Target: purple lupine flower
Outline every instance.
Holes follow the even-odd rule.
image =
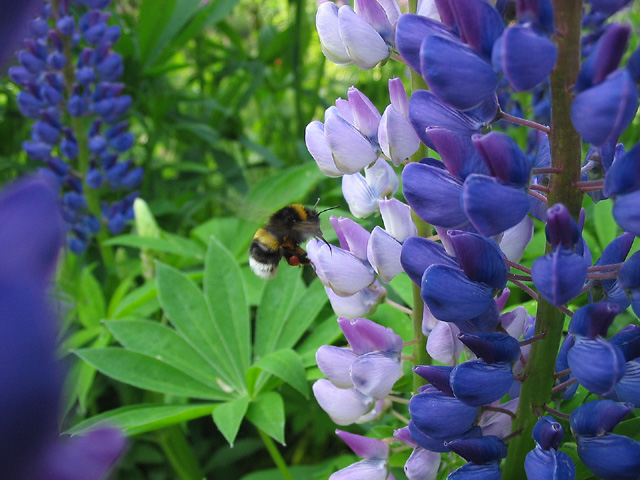
[[[632,404],[614,402],[610,400],[601,400],[585,403],[573,411],[570,419],[571,427],[576,437],[578,456],[591,472],[605,480],[633,480],[637,478],[640,467],[640,442],[634,440],[625,436],[610,433],[613,429],[633,408]]]
[[[31,29],[32,37],[25,42],[26,49],[18,53],[19,66],[10,68],[10,78],[23,89],[18,95],[18,103],[23,114],[35,119],[32,129],[32,140],[23,144],[28,156],[47,165],[61,181],[63,195],[71,185],[75,193],[83,194],[83,186],[76,186],[70,179],[78,169],[76,163],[90,165],[90,170],[79,173],[92,189],[103,185],[102,178],[108,178],[101,160],[104,155],[115,155],[115,164],[119,165],[117,181],[108,183],[115,188],[135,188],[142,180],[142,171],[129,161],[118,161],[118,155],[132,147],[133,136],[128,130],[128,123],[118,123],[131,105],[131,96],[121,95],[124,85],[116,83],[122,72],[122,58],[111,49],[121,34],[118,26],[106,26],[110,15],[101,11],[109,2],[96,3],[104,7],[93,7],[83,2],[71,10],[67,1],[60,4],[58,21],[54,21],[51,2],[45,2]],[[64,206],[70,210],[63,215],[69,225],[68,244],[76,254],[84,251],[95,232],[86,230],[85,218],[96,218],[102,213],[89,211],[89,202],[85,205],[65,199]],[[70,123],[70,117],[86,116],[95,117],[88,136],[89,158],[77,158],[88,153],[78,145],[87,141],[66,125]],[[101,219],[101,224],[109,224],[112,231],[122,231],[129,217],[127,211],[115,219],[111,217]],[[64,84],[71,72],[76,82],[71,87]],[[68,169],[58,168],[59,158],[70,164]],[[101,146],[95,140],[104,137],[108,143]],[[115,202],[116,210],[121,208],[120,202]]]
[[[342,187],[343,195],[347,203],[352,214],[358,218],[363,218],[367,217],[378,210],[378,204],[380,200],[391,196],[395,193],[399,185],[398,177],[392,167],[382,158],[378,158],[374,163],[364,168],[364,175],[358,173],[342,176]]]
[[[413,450],[410,456],[405,463],[404,468],[404,472],[409,480],[435,480],[441,461],[441,454],[427,450],[419,446],[412,438],[408,427],[404,427],[394,431],[394,437],[399,440],[410,446]]]
[[[525,459],[525,471],[529,480],[539,479],[542,480],[573,480],[575,477],[575,467],[570,457],[565,453],[557,449],[562,440],[564,433],[562,426],[551,416],[546,416],[539,419],[535,425],[533,431],[533,436],[536,442],[536,447],[528,453]]]
[[[621,350],[624,356],[626,362],[623,376],[615,386],[613,391],[605,397],[618,401],[631,403],[636,407],[640,406],[640,327],[637,325],[628,325],[615,335],[610,338],[610,342]]]
[[[447,478],[451,480],[462,480],[470,478],[481,478],[487,480],[500,480],[501,476],[500,472],[499,463],[501,459],[507,456],[507,448],[503,441],[497,437],[493,436],[482,436],[480,437],[455,439],[447,442],[447,446],[454,452],[461,456],[469,462],[461,467],[453,471]]]
[[[55,320],[48,302],[47,289],[63,239],[63,227],[55,192],[44,179],[29,179],[9,187],[0,196],[0,217],[4,226],[0,235],[0,284],[0,313],[0,379],[5,387],[0,402],[3,414],[0,426],[3,447],[0,451],[3,477],[19,480],[38,478],[53,478],[63,480],[102,479],[123,452],[124,439],[119,431],[108,428],[100,429],[85,436],[63,441],[57,438],[59,403],[62,390],[62,378],[55,352]]]
[[[401,80],[398,78],[389,79],[389,90],[391,103],[386,108],[382,115],[378,130],[378,138],[382,152],[388,157],[396,167],[408,161],[409,157],[417,151],[420,145],[420,141],[409,120],[409,105],[405,90]]]
[[[366,478],[370,480],[394,480],[394,476],[390,473],[389,458],[390,453],[388,444],[380,440],[359,435],[339,430],[335,432],[362,460],[343,469],[332,474],[329,478],[331,480],[346,480],[360,478]]]

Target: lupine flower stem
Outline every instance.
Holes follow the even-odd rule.
[[[510,410],[498,407],[489,406],[485,406],[483,410],[495,411],[493,412],[503,413],[513,418],[515,418],[515,413],[511,412]]]
[[[559,411],[547,406],[544,406],[543,409],[549,413],[559,418],[561,418],[565,420],[569,420],[570,416],[570,415]]]
[[[551,129],[547,126],[525,119],[508,114],[504,112],[500,112],[499,117],[504,120],[508,121],[512,123],[525,126],[541,131],[545,133],[549,133]]]
[[[172,426],[158,432],[158,441],[165,454],[169,460],[172,466],[181,479],[190,480],[199,480],[203,478],[203,474],[195,456],[181,429],[177,426]]]
[[[394,308],[405,313],[409,315],[410,315],[414,314],[412,310],[391,300],[387,297],[386,299],[385,297],[385,302]]]
[[[554,373],[554,377],[557,378],[567,375],[571,373],[571,369],[568,368],[561,371]]]
[[[530,275],[523,275],[511,274],[512,273],[508,274],[508,278],[511,280],[530,281],[532,281],[532,279]]]
[[[543,334],[535,335],[525,340],[519,341],[519,345],[521,346],[525,346],[531,344],[535,342],[543,339],[546,337],[546,333],[541,333]]]
[[[387,398],[394,402],[406,405],[409,403],[409,400],[405,399],[406,398],[399,397],[392,395],[388,395]]]
[[[582,202],[582,192],[574,186],[580,177],[581,153],[581,138],[573,127],[570,115],[570,106],[573,99],[572,87],[575,83],[580,67],[582,0],[552,0],[556,32],[555,39],[558,50],[556,66],[550,77],[552,108],[550,143],[553,168],[563,169],[562,175],[554,175],[551,180],[552,191],[549,196],[549,205],[563,203],[574,217],[578,218]],[[512,440],[509,445],[509,454],[503,468],[503,479],[518,479],[525,478],[524,464],[525,456],[535,445],[531,432],[537,420],[535,411],[546,410],[546,405],[550,398],[554,381],[555,361],[562,336],[565,313],[539,297],[535,334],[547,333],[543,340],[533,344],[524,372],[525,380],[522,385],[519,407],[512,427],[514,431],[522,430],[522,434]],[[551,252],[547,243],[546,252]]]
[[[563,390],[567,387],[577,382],[578,380],[574,377],[564,382],[559,384],[552,388],[552,393],[555,393],[554,394]]]
[[[548,200],[545,196],[540,194],[535,191],[529,190],[528,194],[542,201],[543,203],[548,204]]]
[[[554,167],[543,167],[541,168],[533,168],[531,172],[533,174],[531,175],[548,174],[555,174],[562,173],[562,170],[558,168]]]
[[[260,429],[258,427],[257,430],[266,448],[284,480],[294,480],[294,478],[288,469],[287,464],[274,442],[272,438]]]
[[[392,409],[391,410],[391,414],[405,424],[409,425],[410,420],[401,414],[396,411]]]
[[[550,192],[550,188],[545,186],[532,184],[534,185],[530,185],[530,190],[533,190],[541,192],[548,193]]]
[[[505,259],[505,263],[509,266],[515,269],[519,270],[528,274],[531,274],[531,269],[529,268],[512,261]]]

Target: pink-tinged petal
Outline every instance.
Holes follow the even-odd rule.
[[[396,355],[391,355],[379,352],[373,352],[360,356],[354,362],[351,367],[351,378],[355,387],[364,394],[377,399],[381,399],[385,397],[389,394],[397,380],[402,377],[402,369],[399,357]]]
[[[378,110],[368,97],[363,94],[357,88],[352,86],[348,90],[348,100],[353,116],[353,125],[366,137],[373,141],[377,138],[377,131],[381,116]]]
[[[342,176],[342,172],[340,172],[336,166],[332,156],[331,151],[327,145],[324,133],[324,123],[317,121],[313,121],[305,128],[305,142],[308,150],[318,165],[319,170],[324,174],[330,177],[337,177]]]
[[[389,455],[389,448],[388,444],[380,440],[372,438],[339,430],[336,430],[336,434],[344,441],[355,454],[364,459],[387,459]]]
[[[368,165],[376,161],[378,157],[376,150],[370,142],[351,124],[347,122],[344,118],[337,114],[337,109],[328,108],[325,118],[324,132],[326,141],[332,153],[337,169],[346,174],[352,174],[358,172]]]
[[[380,121],[378,133],[378,138],[382,152],[397,166],[407,162],[411,156],[417,151],[420,145],[420,140],[408,119],[399,112],[393,105],[389,105],[385,110]]]
[[[350,389],[341,389],[332,384],[329,380],[323,379],[319,379],[314,384],[312,388],[316,399],[321,407],[337,425],[349,425],[355,422],[360,417],[368,412],[373,405],[373,399],[366,396],[354,388]]]
[[[520,306],[512,310],[511,312],[501,315],[500,320],[503,328],[511,337],[518,339],[523,335],[527,319],[528,313],[524,307]]]
[[[391,400],[387,399],[381,399],[375,402],[374,407],[366,414],[360,417],[355,423],[358,424],[362,424],[366,423],[380,419],[385,410],[389,409],[391,406]]]
[[[387,197],[392,195],[397,191],[399,184],[398,176],[392,166],[380,157],[376,162],[370,165],[365,168],[365,176],[373,191],[377,193],[378,198]]]
[[[378,198],[376,194],[368,183],[363,175],[359,173],[351,175],[344,175],[342,179],[342,189],[343,195],[349,207],[351,214],[358,218],[366,218],[376,211],[378,206]]]
[[[399,429],[393,431],[393,435],[396,439],[404,443],[413,448],[418,447],[418,444],[414,441],[412,437],[408,425]]]
[[[388,44],[392,45],[394,41],[394,29],[388,18],[385,10],[381,4],[376,0],[355,0],[354,5],[355,12],[367,21],[378,33],[385,41]]]
[[[534,227],[534,222],[529,216],[525,216],[521,222],[505,231],[499,243],[500,248],[505,255],[507,259],[513,262],[519,262],[524,252],[524,250],[531,240],[533,235]]]
[[[411,218],[411,210],[409,206],[394,198],[382,199],[379,202],[380,213],[384,224],[385,230],[399,242],[403,242],[408,237],[417,235],[417,229]]]
[[[312,256],[310,258],[319,278],[324,285],[330,287],[338,296],[348,296],[356,294],[357,292],[370,285],[375,279],[375,273],[372,267],[368,263],[361,260],[353,254],[338,247],[323,244],[317,251],[317,257],[314,262]]]
[[[417,11],[417,15],[429,18],[436,21],[440,21],[440,14],[438,11],[435,0],[418,0]]]
[[[427,351],[431,357],[440,362],[451,366],[455,365],[462,351],[464,346],[457,337],[460,330],[455,324],[448,322],[438,322],[427,339]]]
[[[327,294],[333,310],[336,315],[350,319],[362,316],[372,311],[381,301],[386,294],[386,290],[376,281],[372,286],[364,289],[351,296],[343,297],[339,296],[328,287],[324,287]]]
[[[338,7],[332,2],[326,2],[319,5],[316,15],[316,27],[320,40],[322,50],[327,59],[336,64],[342,66],[346,66],[354,64],[350,58],[339,33],[338,20]]]
[[[389,80],[389,93],[391,105],[404,117],[408,119],[409,111],[409,103],[405,88],[400,78],[395,77]]]
[[[319,369],[334,385],[340,388],[351,388],[354,386],[349,373],[352,364],[358,357],[351,349],[332,346],[330,345],[323,345],[316,351],[316,361]]]
[[[352,8],[347,5],[344,5],[338,9],[338,22],[340,34],[350,58],[356,66],[364,70],[371,70],[380,62],[389,57],[390,53],[389,47],[383,39],[369,23],[354,12]]]
[[[348,100],[344,99],[340,97],[335,100],[335,107],[339,115],[349,123],[353,125],[355,122],[351,106]],[[330,111],[331,107],[325,111],[325,121],[327,116]]]
[[[340,247],[352,253],[362,260],[367,260],[367,245],[369,240],[370,234],[363,226],[348,218],[331,216],[330,221],[340,241]]]
[[[483,436],[494,435],[500,438],[503,438],[511,433],[512,423],[512,417],[505,413],[488,410],[485,410],[481,416],[477,425],[481,427]],[[490,405],[493,407],[498,407],[509,411],[515,414],[519,402],[519,398],[516,398],[502,404],[497,401]]]
[[[376,226],[372,232],[368,246],[367,255],[369,261],[380,278],[384,282],[390,282],[395,276],[403,271],[400,258],[402,248],[401,244],[379,226]]]
[[[433,480],[437,477],[437,473],[441,462],[441,454],[436,452],[432,452],[417,446],[413,451],[406,462],[404,468],[405,474],[409,480]]]
[[[376,351],[391,353],[399,356],[402,349],[403,343],[401,337],[393,332],[391,328],[385,327],[365,318],[359,318],[351,320],[339,317],[338,322],[346,338],[354,352],[360,355]]]
[[[395,26],[399,18],[402,13],[400,6],[396,0],[379,0],[379,2],[385,11],[391,25]]]
[[[386,458],[385,460],[375,459],[377,460],[363,460],[349,466],[333,474],[329,478],[329,480],[388,480],[388,471]]]

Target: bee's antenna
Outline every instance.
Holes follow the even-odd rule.
[[[341,207],[338,205],[336,206],[330,207],[323,210],[319,212],[318,211],[318,215],[327,211],[335,209]],[[317,206],[317,203],[316,204]]]

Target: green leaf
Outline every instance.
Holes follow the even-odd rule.
[[[107,327],[125,348],[163,361],[216,390],[220,390],[215,373],[215,366],[212,365],[203,357],[181,336],[174,330],[158,323],[144,320],[117,320],[104,322]],[[220,391],[221,396],[225,396],[224,392]]]
[[[596,234],[599,244],[603,249],[618,235],[619,231],[612,214],[613,205],[611,201],[603,201],[596,203],[593,207],[594,216],[593,220]]]
[[[183,244],[179,244],[165,238],[143,237],[131,234],[127,234],[111,238],[102,243],[106,245],[111,246],[123,246],[144,249],[149,249],[155,251],[179,255],[185,257],[202,260],[205,254],[200,247],[193,242],[189,242],[189,245]]]
[[[177,4],[177,0],[142,0],[140,4],[138,19],[138,40],[140,51],[140,58],[143,64],[147,64],[152,60],[151,53],[155,47],[160,37],[159,33],[165,28],[171,17]]]
[[[116,299],[115,293],[111,301],[109,308],[109,318],[144,317],[149,316],[159,308],[158,298],[158,294],[155,280],[151,280],[144,283],[144,284],[128,293],[121,298]],[[119,298],[121,293],[124,294],[124,289],[118,288]]]
[[[155,358],[121,348],[113,347],[92,349],[81,349],[74,352],[85,361],[104,374],[124,383],[140,388],[171,395],[218,400],[225,400],[229,396],[223,394],[168,364]]]
[[[258,397],[254,398],[250,404],[247,412],[246,417],[250,422],[280,443],[284,445],[284,426],[285,420],[283,399],[277,392],[271,392],[261,393]]]
[[[205,265],[203,288],[213,323],[218,333],[217,341],[224,350],[233,369],[235,378],[243,382],[245,373],[249,366],[251,354],[251,342],[250,318],[245,289],[240,269],[236,261],[227,249],[213,237],[209,244]]]
[[[98,426],[109,425],[121,428],[130,436],[156,430],[211,414],[219,404],[209,403],[205,404],[171,405],[161,405],[147,404],[131,405],[105,412],[80,422],[63,433],[71,435],[82,434],[92,430]]]
[[[336,340],[342,336],[342,332],[336,320],[335,315],[331,315],[317,326],[304,340],[297,350],[298,353],[301,357],[305,367],[316,365],[315,354],[320,346],[333,344]]]
[[[213,412],[213,420],[219,430],[232,448],[233,446],[242,421],[247,411],[249,405],[249,401],[248,397],[242,397],[220,404]]]
[[[156,266],[158,290],[158,297],[161,305],[172,324],[185,340],[202,356],[207,359],[210,364],[216,366],[218,374],[231,390],[240,391],[245,391],[244,373],[238,373],[236,369],[236,360],[231,358],[231,354],[227,347],[232,338],[225,338],[221,329],[211,316],[210,311],[204,296],[196,284],[185,275],[171,267],[158,262]],[[220,296],[226,295],[224,288]]]
[[[86,327],[94,327],[98,326],[100,321],[106,316],[106,311],[105,300],[102,287],[96,279],[89,268],[84,268],[80,276],[79,283],[80,288],[79,297],[77,303],[77,309],[80,323]]]
[[[309,397],[308,386],[303,364],[299,356],[293,350],[285,349],[270,353],[256,361],[250,370],[261,369],[279,378],[290,385],[307,398]]]

